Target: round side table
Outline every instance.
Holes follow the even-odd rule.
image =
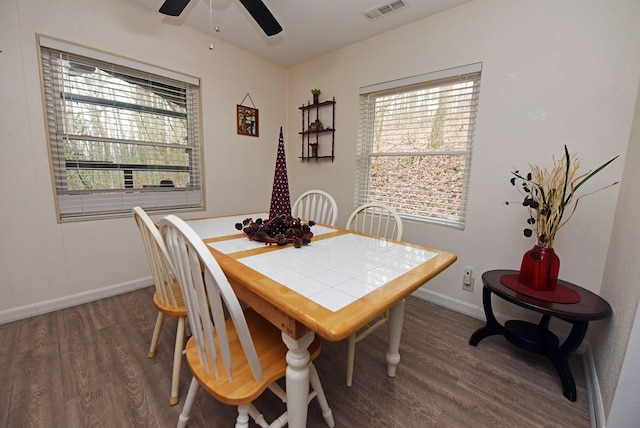
[[[577,285],[561,280],[558,283],[575,291],[580,295],[580,301],[576,303],[557,303],[539,299],[515,291],[505,286],[500,280],[503,275],[518,274],[513,270],[493,270],[482,273],[483,289],[483,306],[486,318],[486,324],[474,332],[469,341],[470,345],[475,346],[484,338],[493,335],[504,335],[509,342],[527,351],[547,356],[561,379],[564,396],[571,401],[576,401],[576,390],[575,381],[568,363],[569,357],[581,344],[586,334],[589,321],[603,319],[609,316],[612,312],[610,305],[599,296]],[[511,320],[502,325],[495,318],[491,303],[491,294],[517,305],[542,314],[539,324],[518,320]],[[556,335],[548,329],[551,316],[572,324],[571,332],[561,345]]]

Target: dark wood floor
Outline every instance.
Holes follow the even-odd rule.
[[[384,356],[386,332],[383,328],[357,346],[354,382],[351,388],[345,387],[346,342],[325,343],[316,364],[338,427],[589,427],[590,423],[582,362],[578,356],[571,361],[576,380],[578,399],[574,404],[563,398],[559,381],[550,364],[543,358],[515,349],[501,337],[488,337],[476,347],[468,345],[468,337],[482,322],[411,297],[408,301],[401,347],[402,359],[395,378],[387,378]],[[181,410],[191,377],[184,361],[181,382],[181,402],[173,407],[168,405],[175,319],[165,324],[156,357],[148,360],[147,351],[156,315],[151,302],[152,289],[149,288],[0,326],[0,427],[174,427]],[[237,409],[220,404],[201,390],[194,406],[190,427],[233,427]],[[257,404],[266,417],[277,416],[283,406],[269,395],[260,398]],[[315,400],[310,406],[308,427],[326,427]]]

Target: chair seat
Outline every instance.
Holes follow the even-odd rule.
[[[163,303],[157,291],[154,292],[153,299],[154,304],[158,310],[166,315],[172,316],[183,317],[187,317],[187,311],[180,288],[179,282],[174,281],[171,287],[174,293],[176,299],[177,307],[171,304],[167,304]]]
[[[219,376],[216,380],[215,370],[207,372],[198,355],[194,336],[187,342],[186,349],[187,362],[193,375],[204,389],[221,402],[232,405],[239,405],[253,401],[272,383],[285,376],[287,367],[286,356],[288,349],[281,338],[281,331],[251,309],[245,309],[244,313],[263,371],[263,377],[261,381],[256,381],[246,360],[232,321],[228,319],[226,323],[228,329],[229,341],[234,363],[232,371],[232,382],[228,382],[222,359],[218,357],[218,370]],[[316,337],[308,349],[310,354],[310,362],[319,355],[321,348],[320,340]],[[209,364],[213,364],[209,357]]]
[[[208,247],[188,224],[173,214],[160,220],[160,227],[169,256],[177,268],[177,276],[187,307],[192,336],[185,349],[187,363],[193,376],[178,423],[178,428],[186,428],[197,392],[202,388],[219,402],[237,406],[236,428],[248,428],[250,418],[262,427],[270,426],[252,402],[268,389],[283,401],[287,402],[287,394],[276,381],[290,374],[289,384],[294,384],[290,394],[292,410],[301,413],[296,417],[302,417],[304,412],[301,406],[307,406],[315,397],[321,407],[323,416],[329,428],[335,425],[316,369],[312,362],[320,353],[320,341],[316,337],[309,346],[313,333],[309,331],[295,346],[306,346],[311,361],[305,361],[307,353],[300,349],[289,351],[283,340],[281,331],[250,308],[243,309],[228,279]],[[289,419],[286,411],[276,418],[271,426],[282,427]],[[308,384],[305,391],[304,379],[305,371],[308,375]]]

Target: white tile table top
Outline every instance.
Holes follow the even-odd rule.
[[[186,221],[201,239],[207,239],[216,238],[233,235],[242,233],[235,228],[235,224],[241,222],[248,217],[245,215],[219,217]],[[315,236],[335,231],[335,229],[319,225],[313,225],[312,230]],[[225,253],[245,250],[255,248],[260,245],[265,245],[262,243],[253,243],[257,245],[244,246],[234,251],[227,251],[217,248],[213,244],[213,247]],[[249,215],[253,219],[263,218],[264,219],[268,217],[268,213],[257,213]],[[244,241],[250,241],[246,238],[243,238]]]
[[[242,237],[206,243],[211,247],[225,254],[229,254],[237,252],[259,248],[268,245],[263,242],[255,241],[249,239],[245,236]],[[337,229],[317,225],[312,227],[312,231],[316,237],[325,233],[333,232]],[[238,233],[237,229],[235,233]]]
[[[291,246],[280,250],[263,253],[238,259],[238,261],[321,305],[331,311],[337,311],[412,269],[438,255],[426,250],[353,234],[347,234],[313,242],[299,249]]]
[[[186,221],[192,228],[202,239],[213,238],[237,234],[240,232],[235,228],[235,224],[242,221],[248,217],[240,215],[238,216],[220,217]],[[252,218],[267,218],[269,213],[257,213],[255,214],[251,214]]]
[[[291,289],[333,312],[337,311],[432,258],[438,254],[423,249],[349,233],[335,237],[319,240],[312,240],[311,244],[298,248],[291,246],[275,251],[271,251],[237,259],[241,263]],[[234,225],[247,217],[241,215],[188,221],[188,223],[202,239],[208,239],[236,235],[240,233]],[[225,254],[230,254],[265,246],[264,243],[250,240],[245,236],[206,243],[211,247]],[[336,231],[336,229],[315,224],[311,229],[315,236]],[[251,214],[254,219],[268,217],[267,213]]]

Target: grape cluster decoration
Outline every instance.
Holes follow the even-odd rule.
[[[282,246],[292,242],[297,249],[310,243],[313,236],[311,228],[316,223],[312,220],[305,224],[301,220],[290,215],[279,215],[267,220],[258,217],[255,221],[251,218],[247,218],[241,222],[235,224],[236,229],[242,231],[247,235],[249,239],[268,244],[266,245],[275,244]]]

